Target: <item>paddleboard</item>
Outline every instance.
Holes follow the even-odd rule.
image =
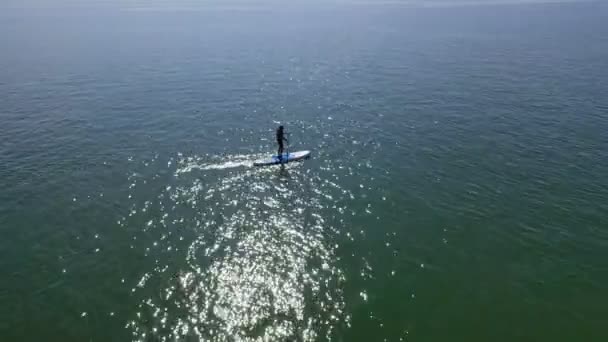
[[[284,153],[280,159],[278,155],[273,155],[271,158],[254,162],[253,166],[264,166],[273,165],[291,162],[300,160],[305,159],[310,157],[311,152],[306,150],[307,151],[301,151],[286,153]]]

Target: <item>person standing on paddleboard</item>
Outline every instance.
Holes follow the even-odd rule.
[[[288,143],[288,141],[285,137],[284,128],[281,124],[276,131],[276,137],[278,145],[278,158],[281,160],[283,157],[283,153],[284,147],[283,143],[284,141]]]

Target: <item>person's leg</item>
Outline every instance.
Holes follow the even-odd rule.
[[[279,142],[278,153],[278,158],[281,159],[282,159],[283,155],[283,149],[284,151],[283,143],[281,142]]]

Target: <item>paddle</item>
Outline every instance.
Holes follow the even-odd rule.
[[[286,150],[287,160],[289,157],[289,139],[285,139],[286,143]],[[290,137],[290,133],[286,132],[285,135],[288,137]]]

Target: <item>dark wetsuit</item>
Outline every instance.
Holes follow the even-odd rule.
[[[278,145],[278,154],[279,158],[282,158],[284,147],[283,142],[286,140],[284,136],[284,130],[282,126],[278,128],[276,132],[276,137]]]

